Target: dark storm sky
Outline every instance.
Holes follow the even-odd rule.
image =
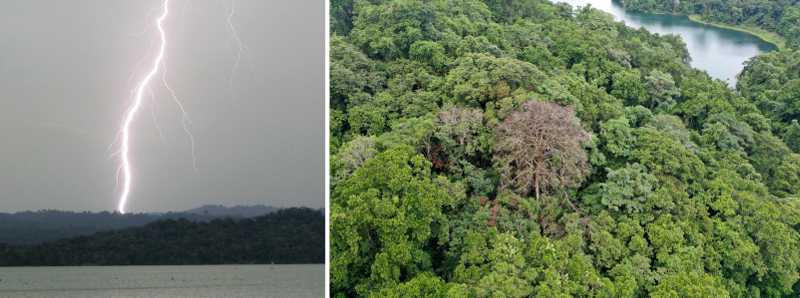
[[[128,212],[181,210],[207,204],[262,204],[280,206],[323,207],[324,27],[323,1],[302,0],[235,0],[236,14],[232,19],[246,48],[231,88],[229,80],[238,49],[226,22],[230,7],[230,0],[170,0],[170,14],[165,23],[167,38],[166,61],[168,80],[189,113],[195,138],[198,170],[193,171],[189,139],[181,128],[179,111],[158,78],[151,83],[154,99],[147,97],[134,122],[132,135],[133,185],[127,208]],[[130,92],[152,62],[158,35],[152,22],[159,15],[162,0],[81,0],[69,1],[15,0],[1,2],[0,16],[0,212],[45,209],[86,210],[115,210],[120,187],[115,188],[115,174],[118,161],[107,149],[114,139],[126,108],[131,102]],[[157,127],[164,133],[160,139]]]

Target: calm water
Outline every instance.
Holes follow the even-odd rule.
[[[218,297],[324,297],[324,265],[223,265],[221,266],[123,266],[89,267],[0,267],[0,297],[122,297],[191,297],[195,298]]]
[[[737,75],[742,69],[745,61],[756,55],[774,50],[774,45],[765,42],[752,35],[738,31],[723,29],[690,21],[688,17],[682,16],[659,15],[627,12],[619,4],[609,0],[556,0],[576,6],[583,6],[590,4],[595,8],[611,13],[617,21],[622,21],[629,26],[636,28],[644,27],[651,32],[662,34],[673,34],[680,35],[685,42],[692,59],[691,66],[707,71],[712,77],[726,81],[731,85],[735,85]]]

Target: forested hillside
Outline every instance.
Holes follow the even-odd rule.
[[[768,94],[797,80],[797,64],[780,55],[751,65],[739,84],[751,89],[740,92],[690,66],[685,44],[676,36],[658,36],[614,22],[611,16],[591,8],[574,11],[567,5],[541,0],[510,1],[498,0],[334,0],[331,4],[331,292],[336,297],[793,297],[800,293],[800,159],[792,133],[792,110],[764,108],[774,103],[797,104],[790,93],[779,99]]]
[[[98,232],[140,226],[160,220],[173,219],[185,219],[191,221],[209,221],[216,218],[231,217],[236,218],[253,217],[270,213],[278,209],[261,205],[254,206],[236,206],[232,207],[214,206],[205,206],[180,212],[154,213],[133,213],[121,214],[114,212],[78,212],[51,210],[28,211],[12,213],[0,213],[0,243],[13,244],[32,244],[72,237],[92,234]]]
[[[221,217],[233,217],[237,218],[248,217],[256,217],[274,212],[280,209],[275,207],[262,205],[249,205],[251,206],[238,205],[229,207],[222,205],[202,205],[204,206],[183,211],[185,213]]]
[[[324,263],[325,224],[323,211],[304,208],[289,208],[256,218],[229,218],[195,222],[185,219],[164,219],[143,226],[99,233],[33,245],[12,245],[0,244],[0,266],[53,266],[76,265],[162,265],[219,264]]]
[[[757,105],[766,116],[770,118],[770,125],[775,134],[782,137],[788,146],[796,153],[800,153],[800,116],[800,49],[788,49],[758,56],[748,62],[744,70],[739,76],[737,87],[741,94]]]
[[[712,0],[625,0],[620,2],[627,8],[640,11],[664,13],[675,13],[701,16],[703,19],[726,24],[751,26],[777,33],[785,38],[790,46],[800,46],[800,0],[740,0],[734,1]]]

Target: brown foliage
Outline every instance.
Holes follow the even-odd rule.
[[[497,213],[499,209],[499,205],[497,201],[494,201],[493,205],[491,209],[491,214],[490,218],[488,222],[488,226],[491,227],[495,227],[497,223]]]
[[[563,107],[555,103],[530,101],[524,104],[520,110],[510,115],[498,126],[496,131],[497,141],[495,148],[495,162],[501,174],[501,188],[509,188],[522,195],[527,195],[533,192],[538,199],[542,192],[546,193],[560,188],[578,186],[588,173],[587,157],[582,145],[590,136],[583,130],[571,107]]]
[[[441,144],[434,144],[431,148],[428,154],[428,158],[431,162],[434,169],[438,171],[445,171],[449,162],[447,154],[443,149]]]

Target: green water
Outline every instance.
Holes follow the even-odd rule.
[[[703,70],[713,77],[728,82],[731,86],[735,85],[737,74],[743,69],[743,63],[752,57],[770,51],[775,50],[775,46],[747,33],[712,26],[694,22],[684,16],[662,15],[629,12],[612,0],[559,0],[555,2],[569,3],[574,6],[583,6],[590,4],[595,8],[605,11],[613,15],[615,19],[635,28],[643,27],[649,31],[660,34],[674,34],[682,37],[692,58],[691,65],[696,68]]]

